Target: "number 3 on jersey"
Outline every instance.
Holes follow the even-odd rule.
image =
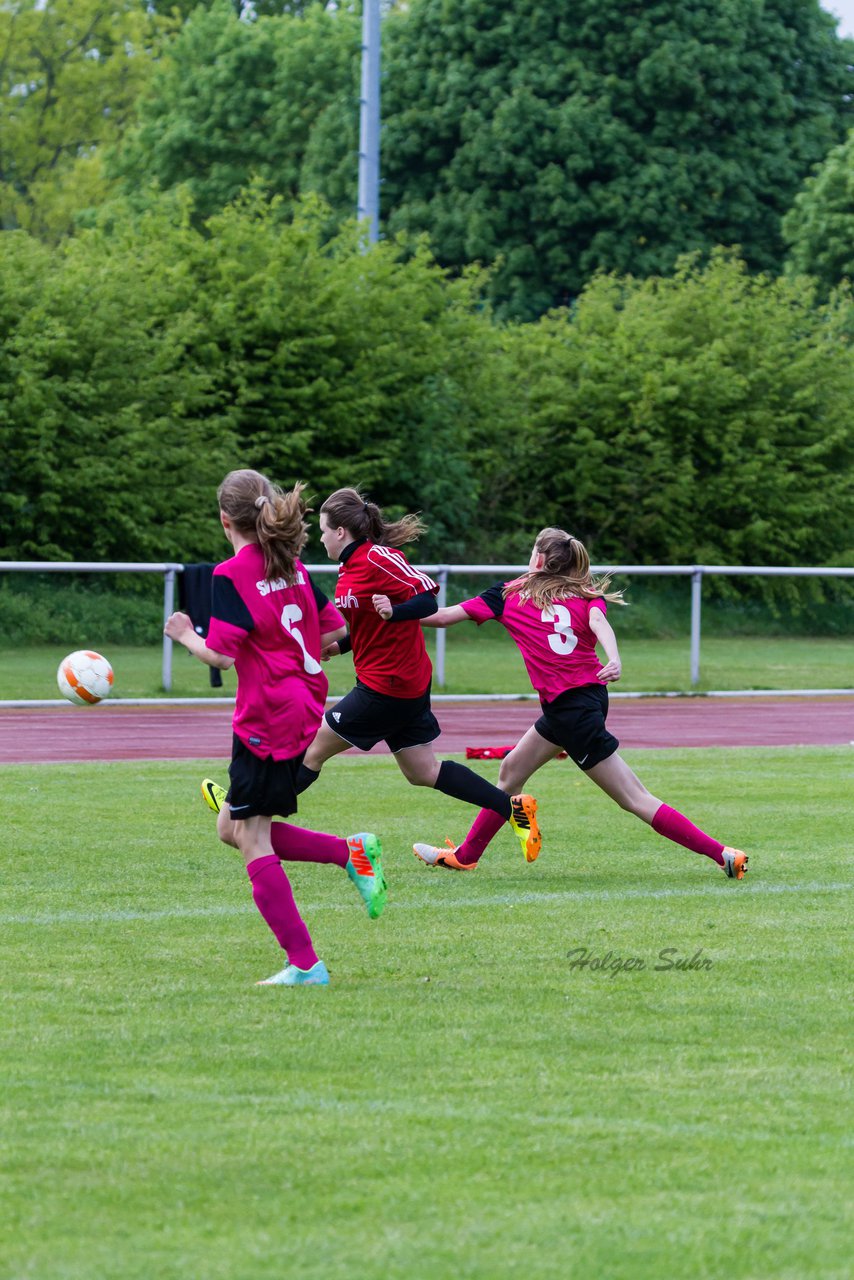
[[[553,632],[548,638],[551,649],[557,654],[566,655],[572,653],[578,642],[578,638],[572,630],[572,621],[570,612],[565,606],[559,604],[545,607],[541,614],[541,621],[552,626]]]
[[[295,604],[286,604],[282,610],[281,619],[282,625],[302,649],[304,658],[304,668],[307,674],[318,674],[323,670],[320,662],[308,653],[303,635],[296,625],[303,617],[303,611]]]

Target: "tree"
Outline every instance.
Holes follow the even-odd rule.
[[[831,150],[814,175],[806,180],[783,224],[784,234],[790,245],[788,266],[791,271],[809,274],[817,279],[824,297],[844,279],[854,279],[854,130],[851,130],[845,143]]]
[[[112,208],[101,224],[51,251],[21,232],[11,233],[0,268],[0,450],[5,483],[0,492],[0,556],[27,558],[129,559],[210,558],[220,550],[213,508],[215,485],[233,465],[258,466],[286,484],[303,478],[320,497],[343,484],[360,483],[390,509],[429,509],[434,551],[461,546],[479,485],[465,454],[468,427],[491,401],[483,392],[481,347],[490,344],[489,319],[478,311],[476,280],[447,280],[424,247],[381,244],[365,254],[353,223],[331,242],[325,231],[329,211],[310,201],[289,225],[257,187],[197,230],[185,197],[159,202],[137,220]]]
[[[302,16],[311,9],[333,10],[343,7],[334,0],[227,0],[237,16],[249,20],[262,16],[288,15]],[[147,7],[151,10],[166,14],[177,13],[183,22],[199,8],[209,8],[216,4],[219,0],[145,0]]]
[[[262,178],[268,190],[293,202],[298,195],[312,189],[349,214],[355,203],[359,21],[348,12],[326,12],[321,5],[311,6],[303,17],[284,16],[248,22],[237,18],[231,0],[215,0],[208,9],[198,7],[171,45],[139,106],[139,117],[111,161],[110,171],[120,177],[127,195],[142,204],[152,183],[164,191],[183,183],[190,192],[199,220],[223,209],[254,176]]]
[[[681,252],[738,243],[750,268],[777,271],[784,257],[780,221],[805,175],[843,135],[851,110],[853,43],[836,38],[834,19],[819,9],[818,1],[658,0],[642,5],[609,0],[413,0],[412,8],[387,22],[383,152],[385,217],[390,230],[427,231],[443,264],[499,261],[492,294],[509,313],[528,318],[574,297],[598,268],[644,276],[670,271]]]
[[[598,561],[679,562],[687,555],[702,563],[847,563],[854,554],[854,434],[849,411],[854,395],[854,356],[843,332],[851,296],[817,308],[810,281],[751,276],[737,259],[719,250],[705,267],[690,258],[679,263],[674,276],[643,281],[600,275],[584,289],[571,315],[559,312],[506,332],[507,353],[513,361],[517,428],[503,452],[501,472],[525,470],[525,496],[537,495],[520,510],[510,488],[501,507],[530,535],[550,521],[573,529]]]
[[[37,0],[17,0],[0,6],[0,103],[0,224],[5,229],[23,227],[53,238],[71,228],[75,208],[103,200],[108,188],[100,168],[101,149],[118,137],[152,68],[152,61],[168,22],[147,13],[137,0],[116,0],[108,6],[97,0],[50,0],[36,7]]]
[[[7,233],[0,265],[0,319],[4,357],[0,382],[0,448],[4,461],[4,483],[0,493],[0,555],[16,558],[101,559],[162,559],[178,539],[191,540],[231,452],[229,409],[216,404],[213,376],[203,361],[187,362],[187,349],[197,340],[199,324],[193,308],[196,287],[187,265],[195,238],[181,221],[160,210],[141,235],[128,219],[112,233],[82,232],[51,252],[22,231]],[[182,498],[175,502],[175,485],[180,480]]]

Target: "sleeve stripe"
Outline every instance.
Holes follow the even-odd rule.
[[[371,547],[367,557],[372,563],[385,570],[391,576],[404,583],[417,594],[426,591],[434,592],[438,589],[437,585],[430,577],[413,566],[395,549],[376,544]]]

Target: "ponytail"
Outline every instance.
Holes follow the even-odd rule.
[[[345,528],[356,538],[366,538],[381,545],[400,547],[415,540],[426,531],[426,526],[418,514],[409,514],[394,522],[385,521],[382,510],[378,505],[368,500],[355,488],[341,488],[329,496],[320,507],[320,514],[326,515],[328,524],[334,528]]]
[[[550,527],[540,531],[533,548],[545,557],[542,569],[529,571],[506,585],[503,592],[505,599],[514,593],[528,599],[538,608],[543,609],[560,599],[575,597],[589,600],[603,598],[610,603],[626,605],[622,591],[609,592],[611,577],[607,574],[600,578],[591,576],[589,556],[584,544],[561,529]]]
[[[218,496],[220,508],[229,518],[237,531],[258,543],[264,555],[264,575],[267,580],[283,579],[289,586],[294,584],[296,576],[295,563],[307,540],[308,526],[304,517],[310,509],[302,498],[305,483],[296,483],[291,491],[284,492],[259,472],[246,469],[230,472],[219,487]]]

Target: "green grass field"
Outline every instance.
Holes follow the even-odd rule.
[[[845,1110],[851,1027],[846,980],[850,917],[850,749],[627,752],[654,792],[752,856],[746,881],[730,882],[708,861],[661,840],[565,765],[551,764],[536,778],[546,843],[539,862],[526,867],[510,833],[501,833],[478,871],[466,877],[426,870],[408,852],[412,839],[460,838],[471,811],[435,793],[408,788],[388,757],[332,761],[303,804],[304,824],[344,833],[369,827],[383,834],[391,893],[386,915],[370,923],[345,875],[334,868],[296,867],[294,889],[334,981],[328,989],[255,988],[280,965],[276,946],[253,907],[237,855],[219,846],[196,787],[204,771],[223,776],[223,762],[3,767],[6,821],[2,859],[2,1133],[0,1275],[18,1280],[425,1280],[742,1278],[784,1280],[850,1276],[850,1129]],[[643,961],[643,970],[612,972],[570,967],[570,949]],[[711,963],[709,968],[659,969],[661,950]]]
[[[748,689],[854,688],[854,663],[851,640],[822,638],[741,637],[732,639],[707,638],[702,645],[700,691]],[[451,630],[447,636],[446,685],[442,690],[434,681],[434,693],[530,693],[530,685],[515,644],[498,628],[462,628]],[[624,675],[614,691],[690,691],[690,647],[686,637],[673,639],[626,639],[620,644]],[[67,649],[60,646],[41,646],[0,650],[0,699],[59,697],[54,674]],[[115,697],[162,697],[161,676],[162,652],[160,647],[103,646],[116,672]],[[207,670],[178,646],[174,646],[172,695],[179,696],[234,695],[235,673],[226,672],[222,689],[211,689]],[[352,662],[349,654],[326,664],[332,694],[344,694],[353,684]],[[428,635],[428,646],[435,652],[435,636]]]

